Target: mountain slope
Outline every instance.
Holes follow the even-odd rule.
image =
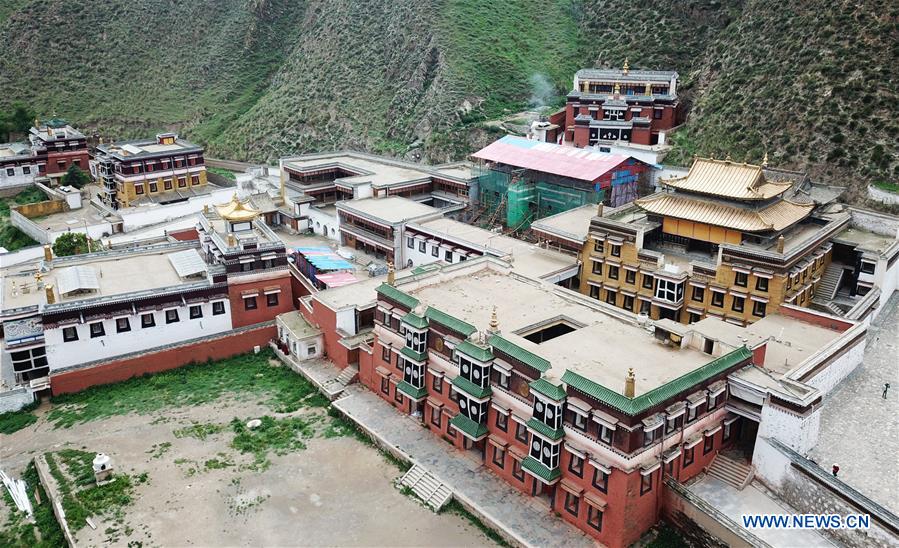
[[[161,129],[175,129],[207,145],[211,154],[243,159],[273,159],[288,153],[348,147],[438,161],[463,157],[470,149],[496,137],[480,122],[535,104],[558,104],[570,86],[573,72],[582,66],[619,66],[626,56],[633,68],[676,69],[681,73],[683,102],[693,108],[687,123],[675,136],[674,160],[687,162],[692,154],[711,154],[758,161],[766,149],[774,164],[809,168],[829,181],[859,186],[864,180],[896,177],[899,164],[896,115],[899,5],[885,0],[835,4],[817,0],[785,4],[767,0],[657,0],[641,3],[569,0],[487,2],[476,0],[388,0],[363,4],[346,0],[200,0],[174,3],[164,0],[94,0],[77,4],[71,0],[17,0],[0,19],[0,47],[17,55],[0,57],[0,109],[15,100],[28,100],[42,115],[57,114],[109,137],[129,137]]]

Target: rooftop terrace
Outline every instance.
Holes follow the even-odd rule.
[[[581,242],[585,241],[589,232],[590,220],[597,215],[597,206],[592,204],[588,204],[567,211],[537,220],[530,225],[532,229],[541,231]]]
[[[405,198],[397,196],[390,196],[381,198],[368,198],[344,201],[338,203],[337,210],[352,213],[359,214],[391,224],[441,214],[439,209]]]
[[[340,151],[338,152],[306,155],[282,160],[284,169],[307,172],[337,167],[359,174],[338,178],[342,183],[353,185],[367,183],[380,187],[409,183],[430,178],[432,174],[461,179],[466,181],[472,177],[471,168],[465,163],[451,164],[435,167],[417,164],[360,153]]]

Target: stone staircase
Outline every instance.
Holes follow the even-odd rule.
[[[347,386],[354,381],[359,371],[357,366],[353,365],[350,365],[343,369],[337,377],[328,380],[322,383],[322,388],[325,392],[329,400],[333,400],[339,395],[340,395]]]
[[[754,474],[751,466],[747,464],[727,457],[719,453],[710,466],[707,471],[710,475],[739,490],[742,490],[751,481]]]
[[[841,317],[845,315],[846,311],[845,311],[832,301],[828,301],[822,300],[815,298],[812,302],[819,307],[823,309],[827,312],[835,316]]]
[[[413,493],[430,507],[433,511],[437,512],[452,499],[452,491],[438,479],[422,467],[415,465],[401,477],[398,483],[399,488],[406,487],[410,488]]]
[[[827,301],[834,299],[838,290],[844,271],[844,265],[832,262],[827,267],[815,291],[816,300]]]

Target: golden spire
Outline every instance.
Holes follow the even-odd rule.
[[[628,370],[627,375],[625,381],[625,397],[631,398],[635,398],[635,375],[634,370],[631,366]]]
[[[394,265],[392,261],[387,261],[387,284],[392,286],[395,285],[395,270]]]
[[[647,82],[645,88],[645,95],[650,96],[652,95],[651,83]]]
[[[494,304],[492,311],[491,318],[489,325],[489,332],[493,333],[497,333],[499,325],[497,314],[497,308]]]
[[[629,72],[629,64],[628,59],[626,56],[622,69],[622,73],[626,76]]]
[[[767,151],[765,151],[761,166],[763,167],[767,167],[768,165],[768,155]]]
[[[613,92],[616,97],[619,95],[620,95],[620,83],[616,82],[614,86]]]
[[[730,153],[727,153],[725,159],[725,161],[729,162],[733,161],[732,160]]]

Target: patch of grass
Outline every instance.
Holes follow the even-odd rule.
[[[4,247],[8,250],[13,251],[30,246],[39,244],[29,236],[9,224],[10,208],[15,205],[39,202],[46,200],[46,195],[39,189],[33,186],[26,189],[12,197],[4,198],[0,198],[0,247]]]
[[[221,176],[232,181],[236,181],[236,175],[233,171],[222,168],[210,167],[206,167],[207,171],[214,174]]]
[[[277,420],[269,416],[260,417],[261,425],[254,429],[248,429],[244,421],[234,417],[230,425],[235,433],[231,446],[243,453],[252,454],[255,462],[249,468],[261,471],[267,469],[270,465],[268,454],[284,455],[290,452],[303,450],[307,447],[303,440],[312,437],[314,432],[309,420],[297,417],[293,417]]]
[[[160,458],[169,451],[172,445],[171,442],[163,442],[159,444],[154,444],[147,452],[150,456],[151,459],[156,459]]]
[[[176,438],[192,437],[202,441],[206,440],[210,436],[221,432],[225,429],[225,425],[209,423],[198,423],[190,426],[174,430],[173,433]]]
[[[12,548],[56,548],[65,545],[65,540],[61,529],[56,519],[46,494],[39,480],[35,466],[32,461],[27,467],[22,477],[28,485],[28,495],[31,501],[34,512],[34,523],[28,522],[24,513],[15,510],[15,506],[7,491],[3,488],[3,498],[6,505],[9,510],[9,514],[2,529],[0,529],[0,546]],[[34,496],[34,490],[37,490],[42,503],[38,504]]]
[[[895,183],[886,181],[875,181],[871,184],[877,188],[890,192],[899,193],[899,183]]]
[[[0,433],[10,435],[36,422],[37,418],[34,414],[29,411],[21,411],[0,413]]]
[[[645,546],[645,548],[679,548],[690,545],[684,537],[668,523],[663,522],[654,528],[655,535]],[[647,534],[654,534],[652,531]]]
[[[448,513],[457,515],[466,520],[483,533],[487,537],[498,545],[504,547],[510,547],[511,545],[493,529],[486,525],[476,516],[467,510],[457,501],[454,499],[441,509],[441,513]]]
[[[275,357],[269,348],[257,354],[245,354],[214,362],[187,365],[170,371],[134,378],[119,383],[92,387],[84,391],[52,398],[54,405],[47,418],[58,427],[69,427],[74,424],[131,413],[148,414],[165,408],[201,405],[217,400],[226,394],[234,399],[243,401],[261,399],[273,412],[288,413],[306,407],[325,407],[328,402],[310,383],[287,368],[270,365],[269,360]]]
[[[207,470],[223,469],[234,466],[234,461],[227,454],[219,452],[217,456],[204,462],[204,468]]]

